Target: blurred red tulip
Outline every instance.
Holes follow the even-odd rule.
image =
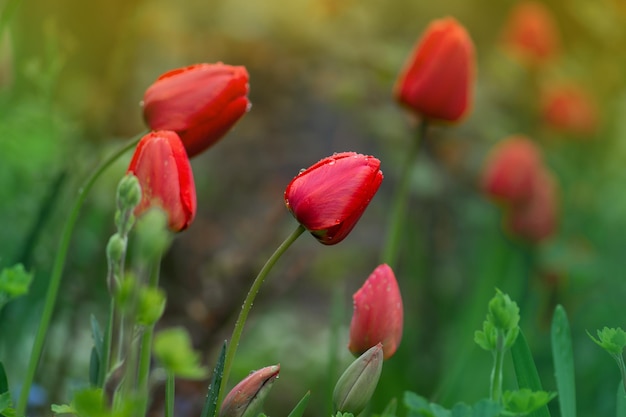
[[[471,106],[475,73],[475,60],[473,43],[464,27],[453,18],[449,17],[433,21],[426,29],[422,37],[416,45],[409,59],[396,82],[394,89],[394,95],[397,101],[419,115],[428,119],[456,122],[468,113]]]
[[[177,134],[171,131],[158,131],[149,133],[142,138],[138,144],[127,171],[137,176],[142,192],[142,200],[135,210],[135,215],[139,216],[149,208],[155,205],[160,207],[167,213],[170,230],[179,231],[186,229],[194,219],[196,211],[196,194],[192,170],[184,146]]]
[[[351,152],[335,154],[326,158],[298,174],[287,187],[284,196],[286,205],[296,219],[323,244],[330,245],[338,243],[344,239],[354,227],[378,189],[383,179],[383,175],[379,168],[381,163],[377,158]]]
[[[533,189],[537,172],[542,166],[541,154],[536,145],[529,138],[519,135],[510,137],[498,143],[490,153],[482,174],[482,188],[491,198],[507,203],[518,203],[528,200],[533,193]]]
[[[391,357],[397,349],[402,338],[403,326],[403,304],[399,288],[393,270],[386,264],[382,264],[375,269],[362,286],[353,296],[354,310],[350,328],[350,340],[348,348],[354,355],[360,355],[380,342],[383,346],[384,359]]]
[[[505,25],[503,37],[504,48],[525,64],[533,66],[544,64],[557,56],[560,48],[560,43],[558,30],[551,12],[541,3],[531,0],[518,2],[511,11],[508,20]]]
[[[524,203],[519,205],[511,206],[510,210],[505,218],[505,226],[512,234],[516,236],[534,243],[540,242],[555,233],[557,225],[558,217],[557,189],[555,180],[547,170],[542,169],[537,174],[532,196]]]
[[[247,70],[242,66],[233,66],[217,63],[215,64],[198,64],[170,71],[162,75],[146,90],[143,101],[144,119],[152,130],[172,130],[178,133],[190,158],[197,155],[218,141],[251,107],[247,95],[249,90]]]
[[[232,417],[257,416],[261,410],[262,404],[278,375],[280,370],[280,364],[263,368],[253,372],[234,387],[225,397],[219,413],[219,417]]]
[[[594,101],[588,93],[580,87],[575,85],[563,85],[559,86],[553,86],[544,90],[542,100],[542,116],[547,125],[559,131],[580,136],[592,135],[597,130],[599,122],[599,113]]]

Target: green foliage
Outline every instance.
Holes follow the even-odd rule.
[[[516,391],[505,391],[503,395],[503,402],[506,412],[512,415],[526,415],[547,405],[556,395],[557,393],[541,391],[533,391],[527,388],[523,388]]]
[[[481,400],[472,406],[462,403],[455,404],[451,409],[447,409],[440,405],[430,402],[426,399],[412,392],[405,392],[404,399],[404,404],[408,411],[407,416],[410,417],[498,417],[502,411],[502,406],[488,399]]]
[[[25,271],[23,264],[17,264],[13,266],[5,268],[0,271],[0,309],[7,303],[13,299],[23,295],[27,294],[33,279],[33,274]]]
[[[595,338],[588,332],[589,337],[597,344],[613,356],[622,355],[623,350],[626,345],[626,333],[620,328],[611,328],[605,327],[601,330],[597,330],[598,339]]]
[[[154,325],[161,317],[165,308],[166,298],[166,294],[162,289],[153,287],[142,286],[139,289],[137,311],[136,319],[138,324],[146,326]]]
[[[482,348],[489,351],[494,351],[498,348],[498,335],[503,334],[504,349],[510,348],[514,343],[519,331],[518,323],[520,318],[519,309],[516,302],[512,301],[508,295],[496,289],[496,295],[489,301],[487,317],[483,324],[482,330],[476,331],[474,338],[475,342]]]
[[[155,335],[153,351],[156,358],[163,366],[167,371],[173,373],[175,376],[188,379],[201,379],[206,378],[209,370],[200,365],[200,355],[194,351],[191,343],[191,339],[187,331],[183,328],[178,327],[160,331]]]
[[[0,394],[0,415],[7,417],[15,417],[16,413],[13,407],[11,396],[9,392],[5,392]]]
[[[561,414],[564,417],[576,417],[576,398],[574,370],[573,351],[569,323],[564,308],[558,304],[555,310],[551,328],[552,354],[554,363],[556,382],[558,391]]]
[[[227,342],[224,341],[217,361],[214,369],[213,374],[206,398],[200,417],[214,417],[216,413],[217,403],[219,395],[219,389],[221,385],[226,354]]]
[[[167,227],[167,216],[165,212],[157,207],[153,207],[143,214],[137,224],[137,240],[138,254],[143,261],[149,263],[161,256],[169,246],[171,242],[172,236]]]
[[[524,335],[521,330],[518,337],[511,349],[511,351],[517,382],[520,389],[528,389],[534,391],[542,391],[543,389],[533,357]],[[547,406],[541,406],[528,413],[534,417],[550,417],[550,413]]]
[[[288,417],[302,417],[307,407],[311,392],[309,390],[303,397],[296,405],[293,410],[289,413]]]
[[[337,412],[337,413],[332,416],[335,417],[353,417],[355,416],[351,413],[347,413]]]

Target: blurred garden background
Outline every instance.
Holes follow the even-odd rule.
[[[477,72],[472,112],[460,124],[431,126],[411,175],[411,198],[399,261],[393,266],[405,301],[405,335],[397,354],[386,363],[370,411],[380,413],[389,401],[409,389],[449,407],[457,401],[473,402],[487,395],[492,357],[473,343],[473,333],[482,325],[487,303],[498,286],[519,303],[522,313],[521,327],[535,356],[545,390],[555,390],[548,331],[554,306],[564,305],[572,326],[579,415],[614,416],[615,392],[620,375],[612,360],[586,334],[606,326],[625,326],[626,176],[626,6],[619,0],[542,1],[553,16],[558,41],[549,62],[538,64],[520,60],[503,41],[515,1],[461,0],[426,1],[322,0],[190,0],[182,3],[169,0],[3,0],[0,33],[0,267],[21,262],[36,275],[30,294],[0,311],[0,356],[15,386],[26,366],[60,232],[79,185],[98,162],[145,129],[140,106],[144,91],[163,71],[200,62],[219,62],[248,68],[252,108],[223,140],[192,161],[198,196],[198,214],[193,226],[177,236],[164,261],[162,283],[169,300],[160,327],[182,325],[189,329],[206,365],[213,366],[219,348],[229,334],[249,285],[267,257],[297,224],[284,206],[283,190],[298,171],[335,152],[352,151],[378,156],[385,178],[380,190],[351,235],[337,246],[322,246],[308,236],[301,238],[275,268],[259,294],[234,365],[233,382],[264,366],[281,363],[281,374],[266,404],[267,415],[283,415],[310,389],[309,416],[331,414],[329,396],[339,373],[352,360],[347,348],[352,294],[379,263],[387,231],[391,202],[408,144],[413,140],[416,121],[394,102],[391,89],[418,37],[431,20],[451,15],[464,25],[475,43]],[[36,378],[43,415],[49,415],[49,404],[67,401],[70,391],[86,383],[91,343],[89,324],[91,314],[104,321],[107,303],[105,244],[114,230],[115,187],[129,163],[130,152],[99,180],[83,208],[73,240],[52,328]],[[503,231],[501,210],[480,191],[481,173],[491,146],[515,133],[529,136],[540,148],[559,185],[558,228],[545,240],[529,243]],[[554,123],[545,113],[544,92],[563,84],[585,92],[589,105],[573,119],[586,121],[583,126]],[[177,399],[178,417],[199,415],[208,382],[181,383]]]

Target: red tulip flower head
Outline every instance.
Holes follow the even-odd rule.
[[[172,130],[177,132],[184,144],[189,158],[197,155],[218,141],[251,107],[247,96],[249,89],[248,81],[249,77],[245,67],[217,64],[198,64],[170,71],[162,75],[145,92],[143,103],[144,119],[152,130]]]
[[[171,131],[158,131],[149,133],[142,138],[138,144],[127,171],[137,176],[142,192],[142,200],[135,210],[135,215],[139,216],[149,208],[156,205],[160,207],[167,213],[169,226],[172,231],[180,231],[186,229],[194,219],[196,211],[196,194],[192,170],[184,146],[177,134]]]
[[[394,354],[402,339],[403,325],[403,304],[399,288],[393,270],[386,264],[382,264],[375,269],[362,286],[353,296],[354,310],[350,328],[350,340],[348,348],[354,355],[359,355],[378,343],[382,343],[385,360]]]
[[[464,27],[453,18],[449,17],[431,22],[418,43],[396,82],[394,89],[394,95],[397,101],[419,115],[428,119],[456,122],[467,114],[471,106],[475,73],[475,60],[473,43]]]
[[[547,125],[552,128],[559,131],[572,134],[580,137],[592,135],[597,130],[599,122],[599,113],[594,101],[586,91],[575,85],[558,85],[547,88],[543,91],[542,104],[542,112],[543,118]]]
[[[377,158],[351,152],[344,152],[325,158],[309,168],[300,172],[288,185],[284,194],[286,206],[297,220],[323,244],[330,245],[338,243],[346,237],[353,228],[365,210],[381,184],[383,175],[379,168],[381,163]]]
[[[503,38],[504,48],[524,63],[533,66],[541,65],[551,60],[558,54],[560,41],[557,27],[551,12],[541,3],[529,0],[519,2],[512,10],[505,27]]]
[[[489,196],[499,201],[515,204],[526,200],[532,195],[536,174],[542,165],[540,152],[536,145],[529,139],[523,136],[513,136],[498,143],[491,152],[482,175],[482,188]]]

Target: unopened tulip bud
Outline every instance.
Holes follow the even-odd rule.
[[[323,244],[332,245],[340,242],[346,237],[356,224],[377,191],[383,179],[383,175],[379,168],[381,163],[377,158],[351,152],[344,152],[325,158],[309,168],[299,173],[288,185],[284,194],[286,206],[296,219],[315,237]]]
[[[394,354],[402,339],[403,325],[403,304],[399,288],[393,270],[386,264],[382,264],[375,269],[362,286],[353,296],[354,310],[350,327],[350,340],[348,348],[354,355],[359,355],[378,343],[382,343],[384,359],[388,359]]]
[[[232,66],[219,63],[211,64],[205,63],[172,70],[162,75],[146,91],[143,101],[144,118],[152,130],[171,130],[178,133],[190,158],[211,146],[226,134],[230,129],[251,107],[247,96],[249,89],[249,76],[244,66]]]
[[[159,207],[167,213],[169,228],[174,232],[186,229],[194,219],[196,211],[196,193],[191,166],[183,144],[177,134],[172,131],[157,131],[145,135],[138,144],[127,171],[137,177],[141,188],[141,201],[135,210],[135,215],[139,216],[153,206]]]
[[[475,74],[475,60],[473,43],[464,27],[452,17],[434,20],[426,29],[401,73],[394,87],[394,96],[399,103],[419,115],[430,120],[440,120],[450,122],[457,122],[467,114],[471,107]]]
[[[382,370],[383,358],[383,348],[381,342],[364,353],[349,366],[339,379],[335,387],[333,394],[333,401],[335,410],[345,413],[351,413],[356,416],[365,409],[373,394],[377,385]]]
[[[256,417],[260,412],[264,400],[271,388],[280,371],[280,364],[263,368],[252,373],[233,388],[224,399],[219,413],[219,417]]]

